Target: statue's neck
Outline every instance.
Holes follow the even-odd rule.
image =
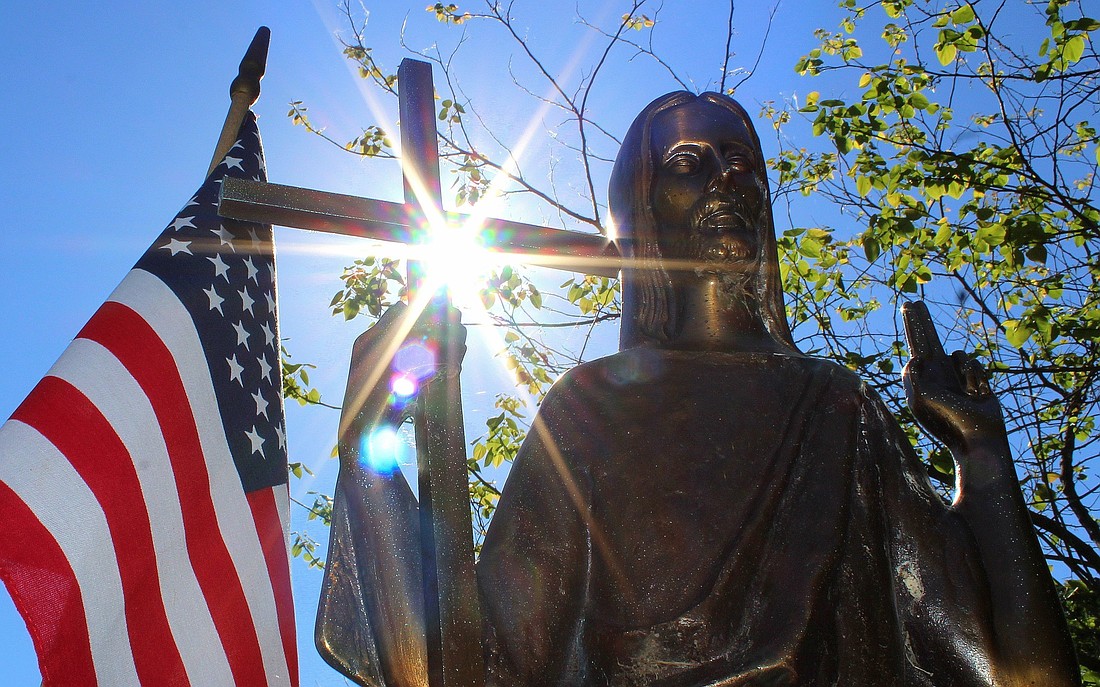
[[[734,352],[778,351],[779,347],[768,331],[761,316],[761,307],[748,279],[733,281],[714,274],[673,276],[673,287],[678,296],[680,328],[664,345],[669,348],[684,350],[702,350]]]
[[[751,285],[751,278],[733,279],[714,274],[681,273],[671,275],[672,296],[675,301],[675,318],[677,325],[661,341],[648,338],[638,331],[637,323],[624,320],[624,333],[630,332],[620,340],[622,348],[644,345],[667,349],[730,352],[778,352],[784,350],[775,340],[765,326],[761,313],[761,306]],[[637,310],[632,298],[624,295],[624,318],[630,318]]]

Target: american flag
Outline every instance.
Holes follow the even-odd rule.
[[[46,685],[297,685],[298,677],[287,545],[289,510],[285,429],[281,392],[273,246],[270,226],[223,220],[216,213],[219,184],[225,175],[262,179],[267,176],[255,118],[250,112],[231,151],[171,222],[0,431],[0,574],[29,628]]]

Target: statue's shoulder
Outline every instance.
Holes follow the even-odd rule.
[[[621,352],[581,363],[563,373],[552,385],[541,405],[553,404],[578,394],[588,394],[596,386],[607,380],[618,366],[618,362],[623,360]]]
[[[811,356],[805,356],[803,359],[807,368],[814,370],[815,374],[829,375],[840,386],[852,389],[859,389],[866,385],[855,371],[833,360],[829,359]]]
[[[793,383],[800,378],[804,384],[809,378],[826,379],[836,392],[861,396],[865,385],[853,371],[833,361],[796,352],[704,352],[638,348],[632,348],[580,364],[566,372],[554,385],[547,400],[563,397],[605,395],[630,388],[637,389],[653,384],[676,384],[672,379],[720,383],[741,375],[774,375],[777,384]]]
[[[555,382],[548,397],[579,394],[607,393],[625,386],[641,384],[659,378],[660,372],[667,368],[669,362],[685,356],[683,352],[649,348],[631,348],[599,358],[584,362],[570,369]],[[685,354],[690,356],[699,354]]]
[[[846,403],[861,407],[866,401],[878,398],[875,393],[854,370],[833,360],[811,356],[803,356],[801,364],[814,378],[827,380],[828,394],[834,401],[843,399]]]

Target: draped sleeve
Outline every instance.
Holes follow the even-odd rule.
[[[876,394],[864,385],[861,389],[862,401],[858,450],[864,463],[873,465],[886,524],[885,532],[892,596],[910,684],[991,685],[992,612],[988,584],[974,537],[966,524],[931,486],[927,473],[897,421]]]
[[[580,652],[588,571],[591,554],[591,536],[584,517],[589,510],[588,481],[584,469],[573,460],[567,464],[562,456],[584,455],[576,450],[576,432],[561,429],[577,426],[576,397],[562,391],[570,382],[564,377],[548,393],[513,465],[478,562],[478,583],[485,620],[488,684],[493,687],[509,685],[582,684],[584,659]]]

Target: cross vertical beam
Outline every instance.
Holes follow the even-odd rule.
[[[438,138],[435,122],[434,87],[430,63],[405,58],[401,61],[398,72],[400,133],[402,144],[402,169],[405,203],[414,213],[418,210],[422,222],[413,224],[413,239],[417,244],[425,241],[428,221],[442,218],[442,196],[439,167]],[[410,260],[408,266],[410,302],[411,296],[421,285],[424,276],[421,266]]]
[[[480,612],[473,564],[472,531],[460,386],[458,371],[445,369],[422,390],[414,417],[418,461],[421,546],[429,686],[434,687],[476,687],[484,684]],[[413,239],[418,242],[425,240],[427,222],[443,218],[432,72],[430,64],[405,58],[398,69],[399,107],[405,201],[409,210],[423,219],[413,225]],[[455,336],[460,325],[446,295],[433,294],[424,315],[438,324],[442,333],[437,345],[440,362],[460,360],[464,342]],[[408,300],[412,304],[425,279],[419,263],[408,261]]]

